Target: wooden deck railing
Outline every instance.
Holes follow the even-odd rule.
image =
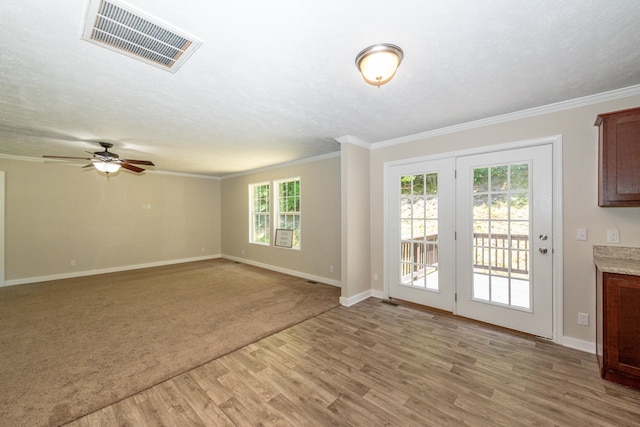
[[[529,270],[529,235],[488,234],[486,233],[474,233],[474,267],[484,269],[491,269],[495,271],[509,271],[516,273],[528,274]],[[509,269],[510,257],[508,247],[511,246],[512,251],[511,262],[511,269]],[[509,239],[511,239],[511,245],[509,245]]]
[[[430,235],[419,237],[413,240],[403,240],[401,243],[401,271],[402,277],[407,277],[408,275],[422,272],[425,264],[433,265],[437,265],[438,261],[438,257],[437,234],[430,234]],[[413,247],[413,260],[412,257],[412,245]],[[429,244],[425,245],[425,240]]]
[[[529,274],[529,235],[519,235],[475,233],[473,246],[474,254],[474,268],[489,269],[496,271],[509,271],[509,239],[511,239],[511,249],[516,253],[511,258],[511,273]],[[412,274],[421,273],[426,265],[438,265],[438,253],[437,234],[431,234],[426,236],[418,237],[413,240],[402,240],[401,245],[402,277]]]

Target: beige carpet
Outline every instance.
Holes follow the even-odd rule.
[[[326,284],[312,284],[302,279],[220,259],[118,273],[0,288],[0,426],[59,425],[98,409],[280,330],[338,306],[340,289]]]

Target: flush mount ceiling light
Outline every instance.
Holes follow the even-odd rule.
[[[356,64],[365,81],[371,85],[380,86],[389,82],[395,74],[403,58],[403,50],[394,44],[384,44],[379,44],[368,47],[360,52],[356,57]]]

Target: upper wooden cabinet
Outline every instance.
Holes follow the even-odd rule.
[[[599,206],[607,207],[640,206],[640,107],[608,113],[598,115],[595,124],[599,129]]]

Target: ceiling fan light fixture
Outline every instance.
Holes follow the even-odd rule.
[[[156,166],[152,161],[146,160],[122,159],[118,154],[110,152],[109,150],[113,145],[112,143],[104,142],[99,142],[99,145],[105,149],[102,151],[92,152],[88,152],[93,157],[78,157],[58,156],[44,155],[43,158],[48,158],[66,160],[88,160],[91,162],[82,168],[87,168],[92,166],[99,171],[108,174],[117,172],[122,168],[137,173],[143,172],[145,169],[136,165],[141,165]]]
[[[366,82],[372,85],[380,86],[389,82],[394,76],[403,58],[404,54],[401,48],[392,44],[385,43],[383,44],[377,44],[366,48],[359,53],[356,57],[356,65]]]
[[[117,172],[120,168],[122,166],[118,163],[112,162],[99,161],[101,162],[94,162],[94,167],[99,171],[105,173],[113,173]]]

